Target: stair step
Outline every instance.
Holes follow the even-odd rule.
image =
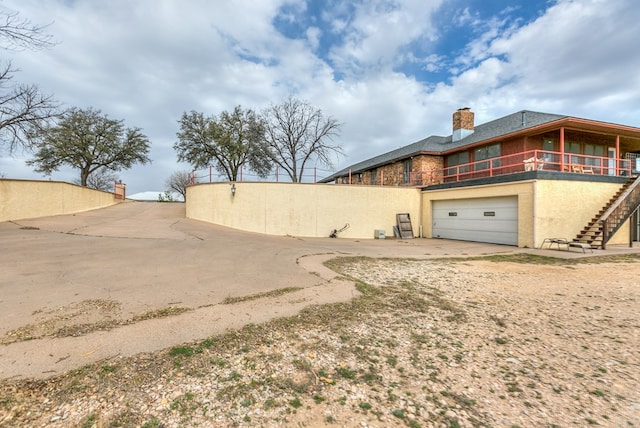
[[[602,234],[602,229],[598,230],[584,229],[580,231],[581,236],[582,235],[598,235]]]
[[[604,226],[600,221],[602,217],[628,190],[632,186],[637,185],[638,178],[634,177],[626,182],[614,195],[588,224],[585,228],[581,230],[574,240],[576,242],[587,244],[594,248],[605,248],[604,235]],[[639,201],[637,195],[637,187],[634,191],[636,196],[630,193],[631,198],[627,197],[623,204],[617,207],[615,211],[607,220],[607,228],[609,236],[617,231],[622,224],[627,220],[632,212],[638,208]]]
[[[582,235],[578,235],[576,238],[576,240],[582,241],[583,240],[587,240],[591,241],[598,240],[602,240],[602,236],[596,236]]]
[[[602,225],[599,223],[590,223],[582,230],[591,230],[595,229],[596,230],[600,230],[602,229]]]
[[[582,232],[576,235],[579,237],[599,237],[603,235],[602,233],[596,233]]]

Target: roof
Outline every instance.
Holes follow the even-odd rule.
[[[424,139],[352,165],[345,168],[320,181],[326,183],[349,174],[357,173],[414,156],[427,153],[439,155],[460,148],[474,145],[486,140],[513,133],[568,117],[569,116],[523,110],[474,127],[474,132],[466,137],[454,142],[451,135],[445,137],[441,136],[430,136]]]

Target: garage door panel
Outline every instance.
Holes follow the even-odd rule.
[[[498,198],[480,198],[463,200],[433,201],[433,236],[442,238],[513,245],[517,245],[518,214],[517,197],[502,197]]]
[[[507,220],[503,221],[487,221],[482,219],[474,220],[473,219],[465,220],[449,221],[443,220],[436,221],[436,226],[439,228],[451,228],[467,230],[473,230],[502,231],[508,230],[512,231],[517,229],[517,221],[511,221]]]

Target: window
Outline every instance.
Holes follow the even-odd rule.
[[[581,155],[581,144],[577,142],[565,142],[565,152],[570,154],[574,154]],[[574,164],[580,164],[580,156],[570,156],[565,154],[565,163]]]
[[[544,152],[543,157],[544,161],[547,163],[555,162],[553,157],[554,155],[548,152],[554,152],[555,150],[555,144],[554,140],[550,139],[544,139],[543,142],[542,148]]]
[[[407,185],[410,181],[410,177],[412,169],[412,159],[407,159],[403,161],[403,183]]]
[[[500,149],[500,144],[494,144],[475,149],[474,154],[474,158],[475,162],[481,161],[486,159],[499,158],[501,150]],[[483,170],[489,168],[489,162],[481,162],[475,164],[475,170]],[[491,164],[493,168],[500,166],[500,159],[494,159]]]
[[[605,147],[601,145],[589,144],[584,144],[584,155],[589,157],[585,157],[585,162],[584,160],[585,165],[600,167],[602,163],[600,158],[604,157]]]
[[[376,170],[375,168],[370,171],[370,182],[372,185],[376,185],[377,183],[377,168]]]
[[[455,175],[459,173],[465,173],[469,172],[469,165],[468,167],[469,159],[469,152],[465,151],[449,155],[446,159],[447,165],[449,167],[447,170],[446,175]]]

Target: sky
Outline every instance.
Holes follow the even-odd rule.
[[[45,24],[56,45],[43,50],[1,51],[2,58],[18,69],[12,82],[34,84],[68,108],[94,108],[114,119],[123,120],[126,127],[138,127],[150,138],[152,163],[117,173],[130,194],[163,191],[172,172],[193,168],[177,161],[174,146],[182,113],[192,110],[215,116],[238,105],[258,112],[291,96],[306,101],[343,125],[336,141],[346,155],[335,159],[332,167],[313,164],[318,179],[347,166],[433,135],[451,135],[452,112],[464,106],[473,109],[476,125],[525,109],[640,127],[640,54],[636,48],[640,35],[640,3],[634,0],[151,0],[0,0],[0,8],[18,13],[35,24]],[[0,152],[0,174],[6,178],[77,181],[78,172],[66,167],[45,177],[24,164],[32,155],[24,150],[11,154],[4,150]],[[313,181],[314,171],[308,171],[308,179]],[[208,180],[208,170],[198,173]],[[248,171],[242,179],[252,179]]]

